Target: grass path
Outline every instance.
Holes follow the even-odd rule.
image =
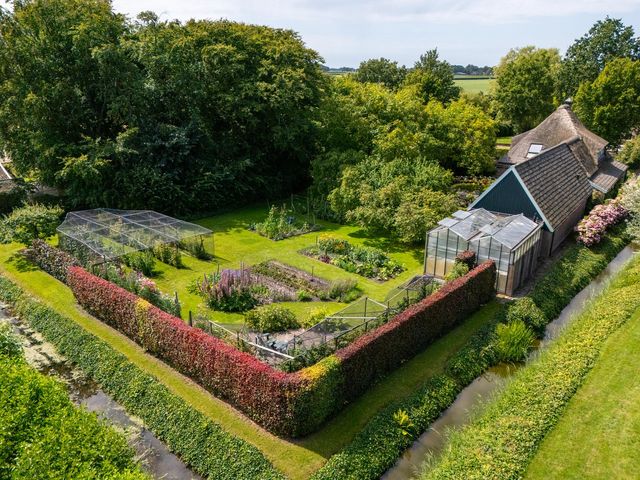
[[[40,299],[63,315],[67,316],[126,356],[133,363],[165,384],[171,391],[184,399],[194,407],[221,425],[224,429],[256,446],[281,471],[294,480],[308,478],[310,474],[322,466],[328,457],[347,444],[375,413],[388,404],[409,394],[431,376],[441,372],[446,360],[451,353],[463,345],[474,332],[491,319],[499,307],[495,302],[485,306],[465,323],[435,343],[425,351],[387,377],[339,414],[320,431],[302,440],[291,441],[273,436],[238,412],[162,362],[147,354],[136,344],[123,335],[79,309],[71,292],[68,288],[45,273],[24,262],[16,253],[19,249],[19,245],[0,245],[0,271],[30,294]]]
[[[528,468],[526,478],[532,480],[541,479],[637,479],[640,471],[640,382],[637,365],[640,358],[640,309],[629,322],[608,339],[599,359],[583,385],[569,403],[567,408],[555,428],[548,434]]]

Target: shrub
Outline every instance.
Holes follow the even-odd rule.
[[[207,261],[212,259],[214,257],[207,252],[204,246],[204,238],[199,237],[180,242],[180,248],[188,252],[195,257],[201,260]]]
[[[123,263],[134,270],[148,277],[154,277],[157,273],[155,269],[155,258],[152,252],[147,250],[128,254],[122,257]]]
[[[339,279],[331,283],[328,290],[328,294],[329,298],[340,301],[344,302],[348,301],[346,297],[352,298],[354,293],[356,297],[360,295],[359,291],[355,291],[357,283],[354,279]]]
[[[66,284],[66,275],[69,267],[79,265],[78,261],[72,256],[62,250],[52,246],[40,239],[35,239],[28,251],[28,258],[40,268],[62,282]]]
[[[296,292],[296,296],[298,300],[299,301],[304,302],[313,300],[312,299],[312,295],[306,290],[301,289]]]
[[[17,286],[0,276],[0,299],[13,304],[21,318],[57,347],[59,352],[79,366],[132,415],[139,417],[151,431],[184,461],[205,477],[250,480],[257,478],[265,479],[284,479],[254,446],[231,435],[169,390],[153,376],[145,373],[106,343],[86,331],[73,321],[23,294]],[[32,418],[35,412],[29,412]]]
[[[248,270],[242,270],[224,269],[220,274],[204,275],[202,282],[197,281],[194,290],[205,299],[208,306],[212,309],[227,312],[243,312],[251,309],[258,305],[259,301],[255,294],[257,285],[254,278]]]
[[[627,165],[631,168],[635,168],[640,167],[640,135],[626,141],[623,145],[620,151],[616,156],[616,160]]]
[[[302,321],[302,326],[305,328],[309,328],[324,320],[329,314],[327,309],[323,308],[318,308],[311,311],[307,317]]]
[[[176,245],[160,243],[151,250],[153,254],[157,259],[166,264],[174,267],[180,269],[185,268],[180,251]]]
[[[14,209],[23,204],[27,197],[27,187],[15,181],[10,181],[8,182],[0,182],[0,214],[8,214]]]
[[[451,270],[447,273],[444,279],[448,282],[452,281],[465,275],[469,272],[469,268],[466,263],[459,262],[455,261],[453,266]]]
[[[63,211],[60,207],[50,207],[39,204],[25,205],[14,210],[1,221],[0,225],[1,237],[6,242],[17,242],[29,246],[36,239],[45,239],[54,235],[59,224]]]
[[[626,182],[621,189],[620,194],[621,203],[630,213],[630,218],[627,223],[627,230],[631,236],[640,242],[640,177],[636,176],[634,178]]]
[[[57,381],[37,372],[20,358],[0,358],[0,425],[4,427],[0,431],[0,478],[22,479],[67,478],[84,478],[101,479],[126,478],[130,480],[140,480],[149,478],[136,466],[133,449],[128,445],[124,435],[109,427],[94,414],[73,406],[63,385]]]
[[[265,305],[250,311],[245,315],[245,322],[253,330],[264,333],[269,332],[280,332],[301,327],[296,318],[295,314],[288,309],[277,305]]]
[[[467,266],[469,270],[473,269],[476,265],[477,258],[475,251],[466,250],[457,254],[455,261],[457,263],[461,263]]]
[[[508,323],[500,323],[496,326],[495,337],[495,351],[498,360],[504,362],[519,362],[525,359],[533,344],[535,336],[532,330],[521,320],[515,320]]]
[[[543,312],[536,305],[530,297],[523,297],[510,304],[506,309],[505,321],[508,323],[520,321],[522,322],[538,335],[542,335],[548,321]]]
[[[11,326],[5,323],[0,324],[0,357],[18,357],[22,355],[23,351],[22,346],[18,338],[13,334]]]
[[[287,209],[284,205],[280,208],[273,206],[271,207],[267,216],[263,222],[254,224],[250,226],[250,230],[254,230],[259,234],[273,240],[281,240],[289,237],[306,233],[316,230],[319,227],[310,224],[306,222],[302,223],[296,220],[291,211]]]
[[[619,200],[615,199],[606,203],[595,206],[587,216],[575,227],[578,234],[578,242],[590,247],[600,242],[604,237],[606,230],[622,221],[629,215],[629,211],[621,204]]]

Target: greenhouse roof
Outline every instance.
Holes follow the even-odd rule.
[[[486,237],[491,237],[511,250],[541,227],[541,223],[537,223],[522,215],[506,215],[493,213],[481,208],[468,211],[468,215],[463,215],[459,212],[455,212],[452,218],[445,218],[439,222],[439,229],[446,228],[466,241],[471,242]]]
[[[212,234],[211,230],[198,225],[167,216],[153,211],[145,210],[94,209],[67,213],[64,221],[57,229],[58,233],[79,242],[104,259],[111,260],[120,256],[136,251],[146,250],[160,244],[173,244],[194,237]]]

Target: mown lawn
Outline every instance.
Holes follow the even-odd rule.
[[[211,254],[215,246],[215,260],[207,262],[183,255],[187,269],[179,269],[157,262],[159,277],[154,279],[163,292],[173,294],[176,290],[182,305],[183,318],[187,318],[189,310],[195,313],[201,301],[200,297],[188,291],[189,284],[206,273],[211,273],[220,268],[233,268],[248,267],[260,262],[273,259],[306,271],[329,281],[351,278],[356,280],[363,294],[378,300],[384,300],[388,292],[414,275],[422,273],[423,249],[396,244],[383,237],[369,235],[360,228],[319,221],[323,230],[278,241],[273,241],[247,229],[251,223],[263,221],[268,209],[266,205],[262,207],[251,207],[194,221],[214,231],[214,239],[206,239],[205,246]],[[346,239],[353,243],[376,247],[385,251],[406,268],[402,274],[392,280],[380,282],[347,272],[335,266],[326,264],[298,253],[301,249],[314,245],[318,235],[329,234]],[[346,306],[336,302],[285,302],[281,303],[302,318],[317,309],[326,309],[330,314]],[[240,323],[244,320],[241,314],[214,312],[213,319],[221,323]]]
[[[348,443],[359,430],[381,409],[393,401],[403,398],[433,375],[441,373],[447,358],[467,341],[472,334],[493,318],[499,306],[496,302],[487,305],[463,324],[379,383],[329,422],[323,429],[304,439],[293,441],[276,437],[258,426],[238,412],[162,362],[149,355],[130,339],[80,310],[69,288],[23,260],[17,253],[20,249],[19,244],[0,245],[0,271],[27,291],[100,338],[125,355],[137,366],[155,377],[197,409],[221,425],[224,429],[256,446],[280,470],[291,479],[306,479],[330,457]],[[241,222],[232,214],[213,217],[202,222],[216,230],[216,252],[227,265],[237,265],[241,262],[249,263],[275,257],[299,267],[314,265],[329,278],[329,273],[345,277],[351,274],[294,253],[315,240],[315,233],[277,243],[272,242],[244,229],[244,224],[254,216],[261,220],[264,209],[245,209]],[[361,278],[360,284],[370,295],[384,297],[387,291],[421,270],[421,252],[417,249],[403,251],[381,239],[367,239],[358,228],[328,224],[326,230],[355,242],[387,247],[394,257],[410,268],[398,278],[383,284]],[[176,272],[167,267],[161,281],[169,287],[172,274],[183,280],[188,271],[193,275],[197,268],[209,267],[208,263],[187,258],[190,270]],[[289,253],[274,257],[283,244]]]
[[[488,93],[495,80],[491,78],[485,77],[475,77],[471,76],[469,77],[458,77],[454,79],[455,84],[462,88],[463,92],[474,94],[481,93]]]
[[[640,473],[640,387],[640,376],[638,372],[638,356],[640,352],[640,310],[629,322],[608,339],[597,363],[571,401],[554,429],[548,434],[528,468],[526,479],[636,479]]]

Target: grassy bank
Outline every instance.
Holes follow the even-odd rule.
[[[627,323],[608,339],[595,366],[586,378],[585,382],[569,403],[558,423],[544,440],[528,468],[525,478],[532,480],[561,479],[602,479],[606,478],[627,479],[636,478],[640,469],[640,381],[638,375],[638,359],[637,354],[640,350],[640,309]]]
[[[640,258],[636,257],[614,280],[609,287],[578,316],[557,341],[517,373],[507,385],[468,426],[452,435],[443,454],[434,465],[428,466],[421,478],[425,480],[459,478],[473,479],[478,478],[510,479],[522,477],[527,467],[545,436],[561,417],[566,406],[595,364],[608,338],[637,313],[640,306],[640,298],[637,294],[640,283]]]

